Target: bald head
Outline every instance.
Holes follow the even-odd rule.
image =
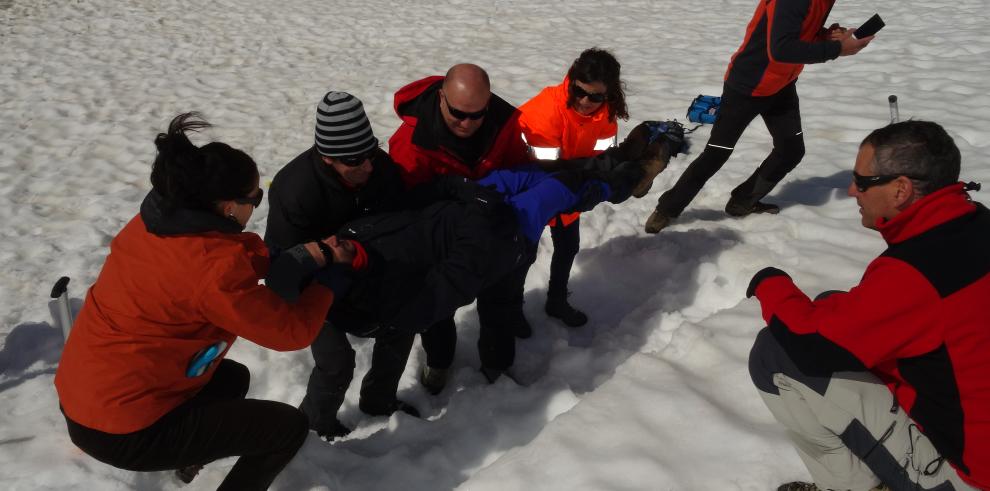
[[[490,94],[490,80],[486,71],[477,65],[471,64],[458,64],[451,67],[446,74],[443,85],[443,89],[448,95],[452,95],[456,92],[483,93]]]
[[[487,109],[491,95],[490,88],[490,82],[487,72],[479,66],[472,64],[459,64],[449,68],[442,85],[440,103],[442,112],[446,126],[455,135],[462,138],[471,137],[481,126],[484,119],[483,114]],[[464,117],[471,114],[476,117]]]

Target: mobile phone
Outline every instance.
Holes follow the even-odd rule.
[[[858,28],[854,31],[853,36],[857,39],[861,39],[875,34],[886,25],[879,15],[876,13]]]

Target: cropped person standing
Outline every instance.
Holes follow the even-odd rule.
[[[868,490],[879,484],[893,490],[951,490],[990,489],[990,357],[990,326],[985,299],[990,295],[990,212],[965,192],[979,186],[958,182],[961,161],[959,149],[941,126],[927,121],[906,121],[875,130],[860,145],[848,193],[859,205],[862,225],[880,232],[889,247],[868,265],[858,285],[846,292],[833,292],[811,301],[782,270],[767,267],[754,275],[746,294],[758,298],[767,327],[759,333],[750,354],[749,367],[753,381],[772,414],[784,427],[815,482],[782,484],[779,491],[812,491],[820,489]]]
[[[281,402],[245,399],[251,376],[246,366],[223,358],[238,336],[271,349],[286,351],[302,349],[312,343],[345,276],[335,269],[316,272],[318,284],[306,286],[292,305],[258,282],[285,274],[314,273],[327,262],[346,263],[352,259],[333,253],[326,243],[312,242],[285,250],[272,262],[260,236],[242,231],[263,197],[256,163],[245,153],[217,141],[197,148],[185,133],[209,126],[193,112],[178,116],[155,141],[158,151],[151,174],[152,187],[137,214],[110,243],[110,253],[75,322],[63,352],[54,381],[71,440],[87,454],[111,466],[134,471],[182,470],[180,477],[189,482],[201,466],[224,457],[241,456],[220,485],[224,490],[266,489],[304,443],[308,433],[305,414]]]
[[[755,213],[779,213],[779,206],[760,201],[802,160],[805,151],[796,82],[805,64],[823,63],[841,56],[854,55],[864,48],[874,37],[856,39],[851,31],[834,24],[827,29],[823,27],[835,0],[761,0],[748,27],[742,44],[733,56],[726,72],[719,115],[713,126],[709,140],[703,152],[691,163],[671,189],[662,194],[655,209],[646,222],[645,229],[648,233],[657,233],[673,222],[728,159],[745,129],[756,116],[762,117],[773,139],[773,150],[749,178],[733,190],[724,210],[730,215],[740,217]]]
[[[533,151],[533,157],[540,160],[570,159],[594,156],[614,145],[618,127],[616,119],[628,120],[628,114],[618,60],[606,50],[591,48],[581,53],[571,66],[563,81],[559,85],[547,87],[520,107],[520,124],[526,141]],[[545,311],[550,316],[559,319],[571,328],[587,324],[588,316],[568,303],[568,282],[572,266],[580,247],[580,213],[567,213],[554,218],[549,222],[554,251],[552,256]]]

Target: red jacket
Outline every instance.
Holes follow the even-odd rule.
[[[982,489],[990,488],[990,315],[986,314],[990,294],[990,210],[972,203],[959,184],[938,191],[916,202],[879,228],[890,247],[867,267],[860,284],[845,293],[838,293],[813,302],[786,276],[774,276],[761,281],[755,290],[767,323],[778,322],[796,334],[818,333],[848,352],[888,384],[896,399],[966,482]]]
[[[71,330],[54,380],[65,415],[81,425],[108,433],[123,434],[141,430],[196,394],[210,380],[222,354],[201,376],[187,377],[186,372],[192,357],[199,351],[222,340],[229,347],[239,335],[265,347],[283,351],[302,349],[312,343],[320,329],[334,296],[329,289],[315,284],[305,289],[297,302],[291,306],[258,281],[266,275],[269,263],[267,249],[257,234],[211,232],[183,235],[160,236],[147,232],[145,222],[139,214],[111,241],[110,252],[98,278],[88,292],[83,307]]]
[[[618,124],[609,117],[609,107],[607,102],[591,115],[583,115],[567,106],[569,80],[566,76],[562,83],[555,86],[546,87],[538,94],[520,107],[520,125],[529,146],[559,149],[559,159],[569,159],[595,156],[605,150],[601,143],[612,139],[617,135]],[[562,223],[566,226],[579,219],[580,213],[561,214]],[[549,223],[554,226],[556,218]]]
[[[518,120],[519,114],[517,109],[493,93],[485,120],[476,137],[481,145],[480,158],[475,162],[465,162],[442,143],[442,132],[448,131],[440,114],[437,91],[442,86],[443,76],[432,76],[409,84],[395,93],[394,108],[403,122],[389,140],[389,154],[402,170],[403,180],[407,187],[429,181],[436,175],[453,174],[478,179],[495,169],[508,167],[529,161],[527,150],[521,136]]]
[[[839,56],[842,43],[828,40],[823,27],[835,0],[760,0],[753,17],[749,24],[742,44],[733,55],[725,75],[726,85],[744,94],[755,96],[767,96],[775,94],[797,79],[805,64],[826,62]]]

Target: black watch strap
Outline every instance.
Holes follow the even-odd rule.
[[[334,259],[334,255],[332,249],[325,243],[321,240],[317,240],[316,243],[318,247],[324,256],[325,264],[328,265],[332,263]]]

